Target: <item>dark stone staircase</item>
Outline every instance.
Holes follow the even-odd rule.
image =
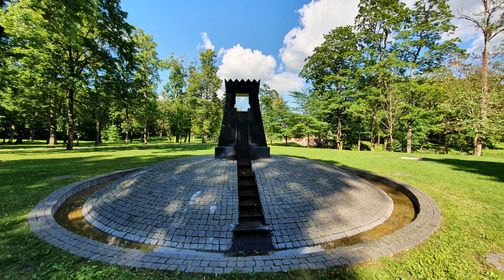
[[[271,230],[265,223],[259,194],[254,173],[252,167],[249,152],[247,114],[239,112],[237,117],[238,125],[238,142],[236,146],[237,156],[239,208],[239,222],[234,231],[233,243],[229,253],[236,255],[256,255],[265,254],[273,249],[271,238]]]

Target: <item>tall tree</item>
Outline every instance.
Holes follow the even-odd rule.
[[[154,41],[152,35],[148,35],[140,29],[136,29],[133,38],[137,49],[136,54],[136,59],[137,65],[135,79],[135,89],[136,89],[140,99],[140,103],[136,105],[136,113],[139,121],[142,127],[143,142],[147,145],[149,136],[149,127],[154,125],[157,114],[157,105],[156,101],[157,97],[156,91],[157,85],[160,79],[158,73],[161,66],[161,62],[158,57],[156,50],[157,45]]]
[[[452,67],[456,70],[456,76],[452,73],[444,76],[439,82],[441,91],[445,97],[445,102],[441,103],[445,117],[444,132],[447,136],[447,142],[451,139],[457,140],[457,144],[462,151],[468,141],[474,153],[474,135],[481,130],[481,113],[480,108],[482,91],[481,88],[481,68],[477,66],[466,63],[459,62]],[[488,94],[487,114],[488,120],[484,129],[488,144],[491,144],[493,139],[497,141],[502,138],[504,127],[503,115],[504,99],[502,92],[504,92],[502,70],[497,69],[501,66],[497,64],[489,68],[489,84],[491,85]]]
[[[119,0],[107,1],[103,0],[85,1],[84,2],[47,0],[41,2],[39,7],[42,11],[47,22],[45,27],[49,35],[47,47],[50,52],[51,67],[58,75],[58,81],[65,92],[67,105],[67,149],[72,150],[75,131],[75,108],[79,93],[83,92],[90,64],[95,56],[106,60],[123,55],[122,46],[126,46],[132,27],[125,21],[126,13],[120,9]]]
[[[404,103],[403,107],[405,111],[402,119],[406,122],[407,130],[407,142],[406,149],[407,153],[411,153],[413,140],[413,130],[416,120],[422,122],[421,114],[428,114],[429,109],[428,105],[432,104],[430,99],[434,97],[425,94],[433,91],[426,90],[428,75],[444,66],[444,62],[448,61],[453,55],[461,52],[459,48],[455,44],[459,39],[443,39],[449,34],[455,30],[455,26],[450,22],[453,16],[446,0],[419,0],[414,3],[413,9],[409,11],[409,17],[404,28],[396,37],[397,40],[394,46],[397,56],[404,64],[400,74],[404,76],[408,85],[401,90]]]
[[[353,95],[357,78],[355,75],[358,63],[359,56],[358,37],[352,30],[352,26],[346,26],[342,27],[338,27],[323,37],[325,40],[320,46],[315,48],[313,55],[308,58],[300,75],[310,81],[312,86],[311,98],[317,99],[319,104],[317,118],[330,124],[328,134],[334,136],[340,150],[342,150],[344,145],[344,134],[347,115],[347,110],[353,100]]]
[[[208,49],[199,53],[199,67],[192,66],[189,70],[188,88],[187,90],[191,100],[191,107],[196,113],[193,118],[193,129],[197,135],[200,135],[203,143],[205,142],[207,137],[215,137],[221,124],[222,106],[222,101],[217,97],[217,92],[222,85],[222,81],[217,75],[218,68],[215,51]]]
[[[32,130],[36,115],[40,117],[46,104],[47,94],[50,89],[50,78],[54,76],[53,72],[47,70],[48,62],[48,53],[44,46],[49,34],[44,28],[44,20],[42,11],[36,8],[37,2],[26,0],[10,5],[5,13],[1,10],[0,22],[5,28],[5,36],[0,39],[0,47],[2,51],[0,55],[0,73],[2,77],[0,84],[0,99],[2,99],[2,111],[10,116],[5,120],[11,131],[10,143],[15,134],[17,134],[17,143],[22,142],[26,125]]]
[[[393,68],[397,66],[397,60],[391,51],[391,47],[395,35],[400,31],[404,24],[407,14],[406,5],[398,0],[361,0],[359,4],[359,11],[355,21],[355,28],[359,33],[362,56],[362,65],[358,71],[360,78],[358,88],[360,95],[366,102],[369,109],[371,150],[374,151],[376,143],[376,136],[380,119],[381,109],[384,103],[390,109],[394,104],[389,102],[396,99],[389,96],[395,92],[390,90],[391,84],[395,82],[396,77],[393,72]],[[393,142],[393,128],[391,125],[388,129],[390,142]]]
[[[260,89],[260,97],[261,111],[265,132],[272,144],[273,139],[276,138],[284,137],[287,143],[288,130],[291,125],[290,121],[291,113],[290,109],[285,101],[276,90],[270,88],[268,84],[263,84]]]
[[[192,125],[190,99],[187,93],[187,71],[184,67],[182,59],[171,57],[167,62],[167,68],[169,72],[168,82],[163,86],[163,94],[168,101],[170,130],[175,137],[178,143],[182,137],[186,140],[191,131]],[[196,69],[191,68],[191,71],[196,71]]]
[[[488,126],[489,94],[490,89],[489,84],[489,47],[491,40],[495,38],[500,33],[504,31],[504,1],[500,0],[481,0],[482,12],[478,12],[471,15],[460,15],[462,19],[467,20],[474,24],[481,32],[483,36],[483,44],[481,70],[481,88],[482,92],[479,103],[480,121],[474,137],[474,156],[481,156],[482,152],[483,144],[485,137],[485,128]]]

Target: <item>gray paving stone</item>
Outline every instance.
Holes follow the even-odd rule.
[[[124,239],[137,242],[145,238],[147,244],[167,246],[166,244],[176,248],[199,250],[214,248],[211,240],[216,238],[220,243],[219,250],[226,250],[231,246],[232,238],[232,227],[219,227],[219,225],[238,224],[238,198],[236,184],[236,162],[225,160],[216,160],[209,157],[193,157],[170,160],[135,173],[93,194],[84,204],[83,213],[86,220],[103,231]],[[193,230],[203,223],[214,230]],[[170,243],[169,240],[184,240],[179,243]],[[137,229],[152,228],[149,232]],[[213,207],[216,212],[209,211]]]
[[[307,244],[316,245],[336,240],[346,236],[351,236],[370,229],[384,222],[391,215],[393,208],[393,202],[384,192],[355,176],[331,166],[313,161],[304,159],[281,156],[257,160],[252,162],[265,215],[265,220],[273,229],[273,241],[276,249],[295,248],[303,247]]]
[[[345,169],[362,177],[393,185],[401,191],[408,194],[419,211],[416,220],[392,234],[361,244],[324,250],[313,241],[324,242],[342,234],[327,228],[335,214],[329,205],[337,203],[348,203],[324,188],[334,187],[331,176],[312,178],[307,181],[287,184],[288,180],[273,172],[266,182],[261,182],[266,201],[275,202],[264,210],[265,215],[271,218],[278,217],[282,222],[273,227],[274,240],[280,247],[289,244],[293,247],[301,246],[301,248],[280,251],[264,256],[233,257],[220,253],[201,252],[201,247],[227,250],[237,216],[236,203],[219,203],[230,199],[225,192],[236,192],[235,163],[223,164],[218,172],[212,168],[214,160],[209,157],[193,157],[173,160],[141,170],[118,172],[69,185],[54,192],[32,209],[28,217],[28,221],[33,232],[49,243],[80,256],[96,260],[130,267],[214,273],[245,272],[275,272],[299,269],[318,269],[330,266],[362,263],[381,256],[393,254],[421,243],[437,229],[441,217],[435,202],[429,197],[411,186],[369,173],[357,170]],[[96,221],[96,225],[120,236],[131,235],[145,243],[152,242],[169,245],[160,251],[148,252],[100,243],[75,234],[58,225],[54,219],[54,213],[66,199],[80,191],[110,179],[124,177],[103,190],[104,197],[93,196],[96,204],[87,205],[84,210]],[[368,207],[376,212],[375,218],[387,216],[386,209],[375,203],[368,202],[351,204],[358,210],[343,209],[340,214],[361,219],[372,216],[361,212]],[[355,177],[329,166],[308,161],[300,164],[318,171],[337,175],[347,183]],[[288,192],[282,197],[275,197],[275,189],[283,184]],[[347,232],[365,226],[348,220]],[[283,167],[297,174],[303,172],[292,164]],[[308,215],[314,207],[324,208],[314,217]],[[489,254],[488,259],[491,263],[498,257],[502,258],[502,254]],[[180,250],[188,244],[197,246],[194,250]],[[140,198],[144,203],[131,203],[131,197]],[[213,215],[208,208],[214,205],[219,206]],[[128,207],[134,212],[113,212]],[[136,183],[143,188],[143,193],[133,187]],[[226,191],[215,188],[216,184],[224,188],[229,187]],[[165,219],[167,210],[171,215],[171,219]],[[316,192],[325,199],[317,200]],[[168,167],[179,172],[163,170]],[[220,177],[227,172],[234,175]],[[166,190],[171,190],[171,195],[164,194]],[[294,194],[306,195],[302,199]],[[179,225],[190,222],[189,227]],[[184,186],[177,190],[173,185]],[[295,206],[298,211],[288,211]],[[161,176],[162,171],[170,176]],[[176,202],[171,196],[181,199]],[[220,233],[211,236],[212,231]],[[376,222],[371,221],[368,226]]]

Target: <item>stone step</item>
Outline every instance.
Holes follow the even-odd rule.
[[[240,208],[242,206],[261,206],[260,201],[259,199],[249,198],[243,198],[245,199],[240,199],[239,204]]]
[[[259,196],[259,194],[257,190],[253,188],[249,188],[251,189],[240,189],[239,192],[239,196],[242,197],[246,198],[257,197]]]
[[[253,211],[243,211],[239,213],[239,219],[247,219],[258,218],[262,221],[263,216],[261,212]]]
[[[251,212],[255,212],[262,213],[262,208],[260,204],[246,204],[242,205],[239,205],[239,212],[246,212],[250,211]]]
[[[238,182],[238,186],[241,187],[252,187],[257,188],[256,185],[256,183],[254,179],[242,179],[244,180],[239,180]]]
[[[243,221],[245,222],[240,222],[238,226],[235,228],[235,232],[241,234],[256,234],[259,232],[269,232],[272,230],[261,221]]]
[[[241,178],[254,178],[255,176],[255,174],[251,169],[247,168],[243,168],[238,171],[238,177]]]

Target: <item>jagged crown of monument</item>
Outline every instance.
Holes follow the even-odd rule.
[[[248,79],[246,81],[242,79],[243,80],[234,79],[236,80],[228,79],[230,80],[225,80],[225,82],[226,92],[231,93],[229,92],[234,92],[234,93],[238,92],[249,93],[254,93],[259,91],[260,81],[261,80],[252,80],[252,81]]]

